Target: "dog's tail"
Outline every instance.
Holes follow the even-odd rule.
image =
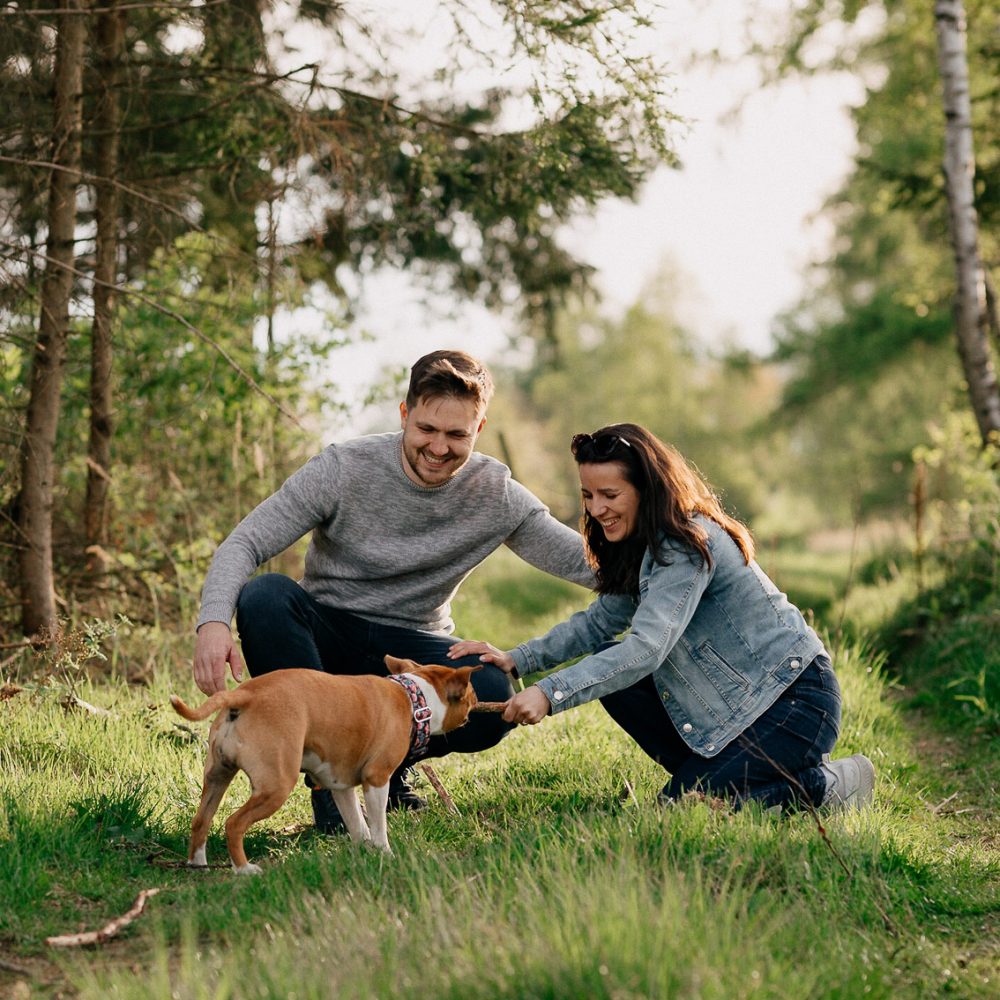
[[[220,710],[224,708],[242,708],[247,702],[247,697],[239,688],[219,692],[209,697],[201,706],[194,708],[187,706],[183,700],[175,695],[170,695],[170,702],[176,712],[189,721],[201,721]]]

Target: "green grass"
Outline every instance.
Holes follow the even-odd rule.
[[[55,690],[25,691],[0,704],[0,957],[30,969],[35,996],[178,998],[487,997],[727,998],[995,997],[1000,983],[1000,871],[997,844],[982,832],[995,822],[997,769],[984,733],[945,745],[931,718],[916,733],[902,716],[903,692],[886,678],[880,656],[856,642],[834,651],[847,705],[840,752],[866,751],[879,768],[878,807],[866,814],[825,818],[825,838],[810,815],[772,817],[750,808],[738,814],[694,799],[664,810],[654,800],[666,777],[593,704],[516,732],[492,751],[433,763],[461,812],[450,815],[425,784],[429,810],[390,816],[391,858],[308,830],[308,794],[300,787],[281,811],[248,835],[248,854],[266,868],[261,878],[239,878],[220,868],[198,873],[167,865],[183,857],[200,786],[203,748],[167,706],[168,693],[195,694],[173,651],[149,670],[143,687],[110,680],[82,686],[80,696],[115,713],[109,718],[62,710]],[[581,591],[547,582],[503,556],[474,574],[457,609],[461,631],[506,646],[545,627],[581,603]],[[128,909],[139,890],[161,886],[145,914],[113,942],[89,951],[57,952],[44,944],[46,935],[96,928]],[[247,792],[241,775],[219,813],[227,815]],[[226,860],[218,823],[209,842],[209,862]],[[24,975],[0,970],[0,996]]]

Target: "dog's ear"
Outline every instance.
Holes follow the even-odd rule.
[[[445,699],[450,702],[457,702],[463,699],[467,691],[471,674],[483,669],[483,664],[469,666],[452,669],[445,683]]]
[[[397,658],[387,654],[384,658],[385,665],[391,674],[398,674],[406,672],[418,667],[419,665],[413,660]]]

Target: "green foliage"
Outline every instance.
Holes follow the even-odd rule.
[[[116,408],[111,492],[110,575],[96,578],[80,571],[85,558],[80,519],[87,474],[85,460],[89,413],[87,339],[79,328],[72,338],[56,452],[58,470],[54,509],[58,575],[85,614],[112,617],[120,610],[145,623],[179,614],[192,616],[204,573],[217,541],[318,447],[314,435],[276,410],[276,405],[309,421],[327,420],[339,410],[338,390],[330,381],[335,351],[346,342],[339,333],[340,317],[329,315],[329,328],[322,335],[266,344],[258,332],[261,300],[252,275],[237,276],[221,289],[210,274],[224,245],[208,234],[188,234],[168,251],[156,253],[134,298],[126,296],[115,334],[114,380],[116,397],[129,403]],[[25,399],[23,354],[9,348],[10,364],[0,369],[0,386],[9,400]],[[0,481],[4,504],[13,504],[17,486],[15,441],[3,444],[11,474]],[[0,575],[13,587],[16,576],[13,546],[0,550]],[[288,289],[307,303],[308,289]]]
[[[963,412],[950,414],[930,427],[930,441],[915,450],[914,458],[927,466],[931,476],[929,518],[929,526],[932,534],[929,545],[964,562],[969,557],[985,566],[1000,568],[1000,444],[981,447],[971,416]]]
[[[916,451],[916,458],[928,467],[928,492],[922,548],[916,568],[921,574],[919,590],[901,604],[881,628],[881,643],[893,652],[896,669],[917,687],[919,701],[931,701],[943,717],[1000,732],[1000,619],[996,613],[1000,574],[1000,448],[981,448],[972,415],[952,416],[933,428],[930,444]]]
[[[775,338],[774,360],[780,363],[792,360],[802,362],[802,370],[786,382],[782,398],[790,418],[842,386],[858,398],[862,398],[873,389],[888,368],[899,360],[905,361],[916,349],[926,354],[928,349],[946,342],[952,333],[952,316],[943,310],[928,316],[926,306],[906,304],[886,288],[880,286],[871,299],[855,305],[849,303],[841,320],[808,328],[797,327],[793,316]]]
[[[351,4],[315,1],[267,19],[260,5],[226,4],[164,11],[128,8],[121,84],[120,173],[126,274],[139,278],[157,251],[193,229],[213,230],[226,246],[211,268],[213,284],[225,284],[236,272],[255,273],[263,286],[278,275],[310,277],[341,293],[335,271],[343,263],[362,271],[374,262],[421,263],[451,275],[457,293],[510,303],[520,291],[527,310],[534,314],[585,282],[589,270],[559,247],[554,238],[557,225],[605,195],[631,196],[655,164],[673,159],[667,131],[671,122],[661,65],[638,39],[649,18],[643,0],[613,0],[599,8],[502,0],[473,9],[459,0],[426,5],[436,29],[428,36],[416,22],[409,30]],[[17,112],[0,131],[11,161],[0,164],[12,241],[2,252],[11,274],[34,267],[28,248],[45,219],[46,175],[36,154],[48,141],[53,33],[53,15],[18,9],[6,18],[0,70],[0,92]],[[93,46],[87,52],[84,118],[90,124],[106,68],[95,63]],[[407,68],[416,45],[437,70],[412,83]],[[93,175],[97,135],[84,127],[84,167]],[[15,287],[5,287],[14,312],[32,309]],[[305,51],[285,35],[305,25],[311,32]],[[92,199],[82,199],[81,227],[93,226]],[[267,227],[256,214],[266,206],[271,214]]]
[[[819,288],[784,319],[774,358],[790,367],[783,417],[795,422],[828,482],[851,482],[852,504],[858,513],[891,509],[901,495],[896,467],[909,474],[909,452],[925,438],[923,426],[946,407],[963,406],[956,351],[948,345],[955,283],[942,171],[944,125],[933,14],[929,4],[915,0],[878,0],[847,4],[817,0],[799,6],[788,18],[788,31],[765,55],[773,75],[838,68],[859,74],[866,84],[865,101],[852,111],[859,143],[853,171],[826,208],[837,226],[833,257],[823,264]],[[981,258],[989,269],[1000,259],[995,195],[989,190],[998,165],[997,18],[996,4],[970,0],[967,7]],[[832,432],[845,428],[848,447],[831,449]],[[827,461],[839,451],[847,460]]]
[[[558,352],[554,359],[504,379],[504,389],[492,407],[484,447],[514,462],[515,474],[545,498],[561,518],[572,521],[579,513],[579,487],[575,464],[568,451],[573,434],[612,422],[631,421],[642,424],[677,447],[720,490],[727,505],[747,518],[761,511],[772,488],[767,476],[774,473],[776,445],[753,442],[753,430],[775,403],[778,385],[774,372],[757,363],[730,364],[728,359],[711,357],[675,317],[680,279],[666,270],[620,321],[604,318],[590,311],[564,313],[557,322]],[[495,447],[492,430],[503,431],[511,455]]]

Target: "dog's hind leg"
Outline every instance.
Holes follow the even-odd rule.
[[[212,821],[225,792],[235,776],[237,769],[210,759],[205,768],[201,801],[193,821],[188,860],[188,864],[193,867],[205,867],[207,863],[206,844]]]
[[[360,808],[360,804],[354,787],[347,788],[339,787],[330,789],[337,807],[347,827],[348,833],[355,842],[367,842],[371,840],[371,833]]]
[[[257,778],[249,772],[253,794],[242,807],[229,817],[226,823],[226,840],[234,871],[238,874],[260,874],[260,866],[248,862],[243,843],[246,831],[252,824],[273,814],[287,801],[297,783],[298,775],[298,761],[292,767],[271,771]]]

